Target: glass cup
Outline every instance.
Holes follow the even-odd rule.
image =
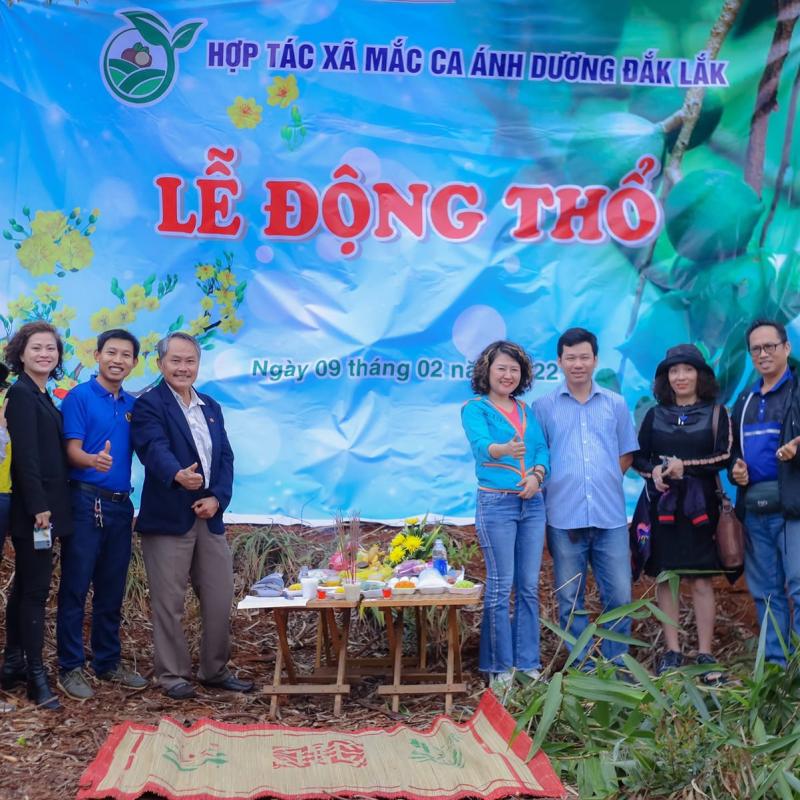
[[[318,578],[303,577],[305,578],[301,578],[302,596],[305,599],[313,599],[317,594],[319,583]]]

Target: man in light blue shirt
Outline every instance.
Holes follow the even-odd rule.
[[[550,450],[551,474],[544,488],[547,523],[547,543],[554,565],[554,575],[561,627],[578,638],[589,623],[583,606],[589,564],[592,568],[604,609],[608,610],[631,602],[631,575],[626,510],[622,482],[638,444],[629,411],[621,396],[598,385],[592,378],[597,365],[598,344],[594,334],[582,328],[572,328],[563,333],[557,343],[558,363],[566,379],[553,392],[536,401],[535,410]],[[605,639],[602,644],[602,654],[609,659],[618,659],[627,649],[627,645]],[[611,623],[615,630],[630,635],[630,620],[626,618]]]

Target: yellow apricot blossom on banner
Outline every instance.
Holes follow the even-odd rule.
[[[96,348],[96,339],[90,336],[89,338],[78,340],[76,346],[76,356],[83,366],[89,368],[93,367],[96,363],[94,355]]]
[[[61,296],[59,286],[51,284],[41,283],[34,288],[34,293],[39,300],[44,304],[48,304],[52,302],[57,302]]]
[[[203,297],[200,302],[201,308],[206,311],[210,311],[214,305],[214,301],[209,297]]]
[[[122,304],[113,310],[111,315],[112,327],[117,327],[129,325],[136,320],[136,312],[128,305],[122,305]]]
[[[295,76],[292,73],[285,78],[278,76],[274,76],[272,85],[268,86],[267,90],[268,96],[268,104],[272,106],[278,105],[282,108],[286,108],[288,105],[299,97],[299,91]]]
[[[76,309],[68,306],[64,306],[54,312],[52,316],[52,322],[56,327],[65,329],[68,328],[71,322],[76,316]]]
[[[152,332],[141,338],[140,343],[140,348],[143,353],[147,353],[155,351],[157,345],[161,338],[161,335],[155,332]]]
[[[113,317],[114,312],[110,309],[106,307],[103,307],[90,316],[90,326],[94,331],[101,332],[114,326]]]
[[[243,324],[243,320],[233,315],[229,316],[224,316],[220,323],[220,331],[227,333],[237,333]]]
[[[59,261],[65,269],[73,271],[79,270],[89,266],[94,256],[94,252],[91,244],[88,238],[84,236],[78,231],[72,230],[63,237],[59,247]]]
[[[253,97],[249,98],[245,98],[237,96],[232,105],[227,108],[227,113],[234,125],[238,128],[254,128],[261,122],[262,106],[258,105]]]
[[[134,284],[125,291],[125,295],[127,303],[134,311],[141,309],[145,306],[146,295],[144,286],[140,284]]]
[[[21,245],[17,253],[20,264],[34,276],[42,276],[55,272],[56,263],[60,258],[59,248],[49,235],[39,233],[27,238]]]
[[[17,300],[9,301],[8,308],[9,315],[13,318],[17,318],[23,316],[32,311],[35,301],[33,297],[22,295]]]
[[[191,320],[189,323],[188,333],[193,336],[198,336],[205,331],[207,323],[209,322],[209,318],[204,315]]]
[[[208,264],[204,264],[206,265],[201,265],[196,268],[196,276],[198,280],[203,281],[208,280],[214,277],[215,273],[215,266]]]
[[[232,306],[236,299],[235,291],[228,289],[215,290],[214,295],[219,305],[223,305]]]
[[[216,277],[222,288],[228,288],[236,284],[236,278],[233,272],[229,269],[226,269],[219,272]]]
[[[54,242],[62,237],[67,227],[67,217],[59,211],[40,211],[36,212],[35,216],[31,223],[31,228],[34,236],[39,235],[48,237]]]
[[[145,308],[148,310],[156,310],[160,307],[160,302],[158,298],[152,296],[146,298],[145,303]]]

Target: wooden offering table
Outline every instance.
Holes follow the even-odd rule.
[[[341,599],[314,600],[275,598],[263,598],[248,596],[237,605],[239,610],[263,609],[271,610],[276,624],[279,645],[276,657],[272,684],[264,686],[262,692],[271,695],[270,708],[270,717],[275,718],[279,695],[308,694],[334,694],[334,715],[341,715],[342,697],[350,692],[347,674],[347,650],[352,612],[358,605],[357,601],[351,602]],[[289,613],[297,611],[316,611],[318,615],[316,660],[314,672],[308,674],[298,675],[290,649],[287,630]],[[341,611],[340,623],[336,621],[335,610]],[[282,678],[285,669],[286,681]]]
[[[463,680],[461,662],[461,645],[458,626],[458,612],[460,608],[480,604],[481,595],[425,594],[416,593],[412,595],[393,595],[388,598],[365,599],[360,602],[363,608],[380,608],[385,610],[387,636],[391,665],[392,677],[391,684],[378,687],[378,694],[392,696],[392,711],[399,712],[399,702],[401,694],[445,694],[445,713],[451,713],[453,693],[466,693],[466,684]],[[425,612],[432,607],[447,608],[447,652],[445,673],[435,673],[427,671],[427,628]],[[409,665],[402,655],[404,614],[406,608],[415,608],[417,632],[417,664]]]

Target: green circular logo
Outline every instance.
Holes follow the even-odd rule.
[[[147,10],[131,9],[116,13],[130,24],[126,27],[116,31],[106,41],[101,58],[101,69],[103,80],[109,92],[121,102],[128,105],[144,106],[158,102],[168,94],[175,82],[178,72],[177,53],[193,46],[199,31],[208,23],[204,18],[186,21],[173,30],[159,15]]]

